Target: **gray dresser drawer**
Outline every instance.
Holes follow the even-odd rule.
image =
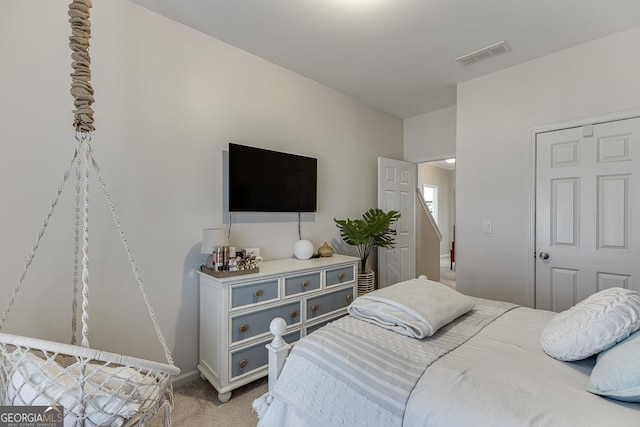
[[[231,288],[231,309],[248,305],[271,301],[279,299],[279,279],[277,278],[267,280],[248,284],[237,285]]]
[[[301,322],[300,301],[290,303],[254,312],[231,318],[231,342],[233,343],[258,335],[269,332],[270,321],[277,317],[281,317],[286,321],[288,325],[293,325]]]
[[[312,319],[334,311],[347,307],[353,300],[353,288],[349,286],[349,288],[307,299],[307,319]]]
[[[265,346],[269,341],[265,341],[255,345],[230,353],[230,380],[233,380],[234,378],[249,372],[266,367],[268,363],[268,352]],[[300,331],[297,331],[284,335],[285,341],[290,344],[300,339]]]
[[[285,277],[285,297],[311,291],[320,289],[321,283],[321,271],[300,275]]]
[[[328,269],[326,272],[326,286],[328,287],[340,284],[351,282],[354,280],[354,268],[352,265],[333,269]]]

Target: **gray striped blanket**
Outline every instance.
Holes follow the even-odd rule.
[[[402,426],[406,404],[413,389],[428,366],[444,355],[464,343],[501,315],[517,306],[513,304],[474,298],[476,304],[474,309],[438,330],[432,337],[419,340],[401,335],[349,316],[344,317],[327,325],[295,344],[274,390],[275,395],[294,405],[311,418],[327,426],[341,425],[348,426]]]

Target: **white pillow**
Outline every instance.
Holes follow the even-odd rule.
[[[13,365],[13,371],[9,375],[4,404],[12,406],[35,405],[48,406],[53,404],[65,406],[65,425],[73,425],[76,421],[76,414],[80,413],[80,404],[81,392],[79,384],[78,371],[73,365],[67,370],[54,361],[45,360],[30,352],[24,353],[17,350],[7,355]],[[85,412],[89,425],[116,427],[122,426],[125,420],[136,414],[139,409],[138,402],[124,399],[116,396],[112,396],[96,388],[90,381],[85,384],[87,394],[90,395]]]
[[[592,372],[587,390],[592,393],[612,398],[618,400],[630,402],[640,402],[640,332],[636,332],[628,338],[609,349],[599,354],[597,358],[597,362]]]
[[[636,291],[620,288],[610,288],[594,294],[567,310],[558,314],[549,321],[541,333],[540,342],[545,352],[552,357],[564,361],[574,361],[583,359],[605,350],[626,338],[631,334],[640,329],[640,295]]]

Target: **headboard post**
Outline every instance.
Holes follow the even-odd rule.
[[[270,324],[270,331],[274,336],[272,342],[266,345],[268,352],[268,374],[269,392],[272,392],[279,376],[284,366],[290,347],[282,337],[284,335],[287,326],[286,321],[282,318],[278,317],[273,319]]]

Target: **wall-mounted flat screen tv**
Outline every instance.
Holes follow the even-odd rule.
[[[229,148],[229,212],[315,212],[317,208],[317,159],[309,157],[230,143]]]

